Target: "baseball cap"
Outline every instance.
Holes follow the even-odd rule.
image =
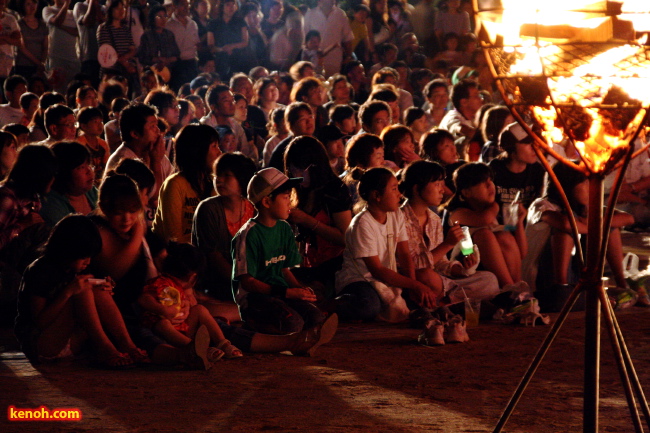
[[[289,178],[277,169],[272,167],[268,167],[257,172],[251,179],[247,188],[247,195],[248,199],[251,203],[255,204],[265,197],[275,192],[278,193],[295,187],[301,184],[304,178]]]
[[[519,123],[515,122],[506,126],[499,136],[499,146],[505,150],[509,152],[514,151],[515,145],[518,143],[533,143],[534,140],[533,137],[529,136]]]

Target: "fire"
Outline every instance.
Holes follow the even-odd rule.
[[[546,0],[542,2],[523,2],[519,0],[478,0],[485,9],[483,25],[493,42],[501,40],[504,51],[517,59],[507,70],[500,71],[499,79],[515,84],[513,102],[529,106],[534,116],[543,128],[542,137],[549,143],[561,143],[567,135],[573,141],[588,168],[594,173],[607,171],[624,155],[634,134],[641,124],[650,101],[650,49],[645,46],[645,39],[624,44],[614,41],[612,19],[605,14],[606,2],[594,1],[587,3],[583,0]]]

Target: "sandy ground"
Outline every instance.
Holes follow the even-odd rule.
[[[0,421],[1,432],[392,432],[488,432],[492,430],[508,399],[549,327],[526,328],[489,323],[482,323],[469,331],[472,342],[433,348],[418,346],[415,342],[417,331],[402,326],[381,324],[343,325],[331,344],[321,348],[314,358],[303,358],[286,355],[249,355],[239,360],[223,361],[210,372],[139,369],[119,372],[97,370],[78,363],[66,363],[33,368],[19,352],[6,351],[0,358],[0,407],[76,407],[83,412],[83,420],[78,422],[8,422],[5,416]],[[582,389],[583,313],[572,313],[505,429],[510,432],[581,432]],[[603,336],[600,432],[631,432],[633,428],[611,352],[608,337]],[[635,307],[618,315],[642,382],[648,382],[650,374],[650,310]]]

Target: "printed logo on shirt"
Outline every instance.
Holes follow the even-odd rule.
[[[271,264],[276,264],[285,260],[286,260],[286,255],[279,255],[281,256],[274,257],[266,261],[265,262],[265,266],[269,266]]]

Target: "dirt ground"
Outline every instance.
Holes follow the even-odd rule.
[[[139,369],[119,372],[97,370],[78,363],[65,363],[33,368],[20,352],[5,351],[0,357],[0,404],[4,407],[34,408],[43,405],[49,409],[72,407],[82,410],[83,418],[80,422],[8,422],[5,416],[0,421],[1,432],[264,432],[488,432],[492,430],[501,412],[549,327],[526,328],[489,323],[470,329],[470,343],[430,348],[414,344],[418,331],[403,326],[380,324],[342,325],[332,343],[321,348],[313,359],[285,355],[253,354],[239,360],[224,361],[210,372]],[[581,431],[582,403],[583,313],[571,313],[562,330],[505,429],[509,432],[545,433]],[[607,338],[604,334],[602,347],[600,432],[631,432],[633,428]],[[646,386],[650,375],[650,309],[635,308],[619,313],[619,319],[641,380]]]

